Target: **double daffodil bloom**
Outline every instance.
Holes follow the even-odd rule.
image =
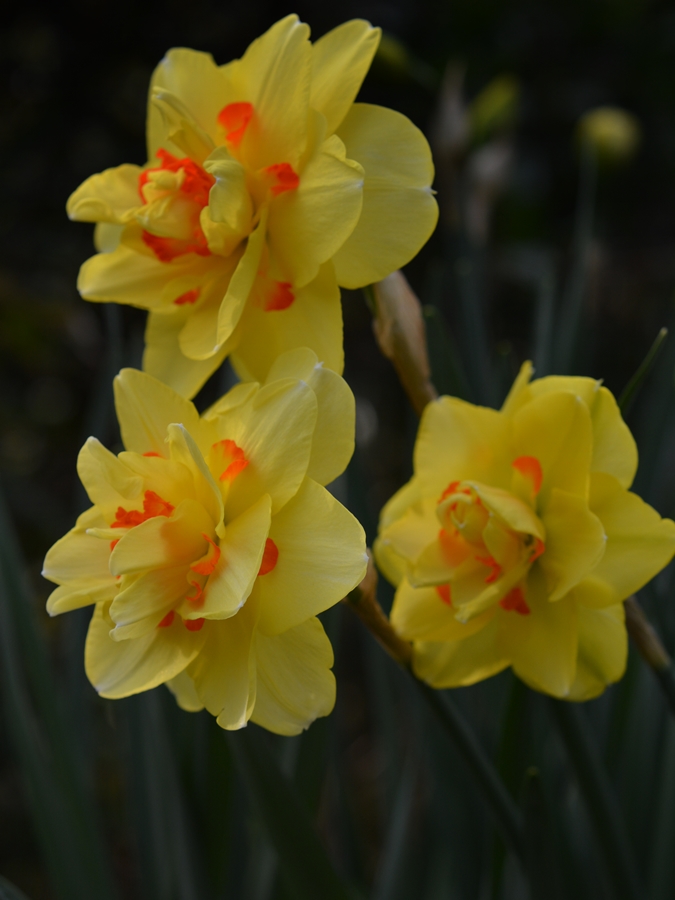
[[[622,601],[645,584],[669,562],[675,552],[675,525],[629,491],[637,466],[637,448],[610,391],[590,378],[548,377],[530,383],[532,368],[525,364],[500,412],[445,397],[429,404],[423,415],[415,449],[413,478],[384,506],[375,551],[381,570],[398,586],[390,620],[399,633],[414,644],[413,662],[417,675],[438,689],[472,684],[509,667],[533,689],[573,701],[593,698],[622,676],[626,665],[627,641]]]
[[[70,218],[98,223],[95,238],[100,253],[83,264],[77,286],[85,299],[126,303],[149,310],[144,369],[190,398],[229,353],[241,378],[263,380],[278,353],[300,346],[310,346],[327,367],[341,374],[343,363],[340,286],[355,288],[377,281],[408,262],[428,239],[437,221],[437,206],[430,187],[434,170],[426,138],[405,116],[386,108],[354,102],[378,44],[381,31],[360,20],[349,21],[310,44],[308,27],[292,15],[281,20],[250,46],[242,58],[219,68],[210,55],[186,49],[171,49],[152,76],[147,123],[149,161],[145,166],[123,165],[89,178],[70,197],[67,208]]]
[[[366,567],[365,536],[358,522],[323,486],[343,471],[353,451],[354,405],[352,393],[340,376],[322,367],[313,352],[303,347],[279,357],[265,384],[240,383],[200,418],[192,403],[149,375],[127,368],[114,380],[116,405],[125,451],[116,456],[91,437],[82,448],[77,469],[93,506],[80,516],[75,527],[48,551],[43,575],[59,585],[47,601],[50,615],[95,604],[84,653],[87,675],[102,697],[120,698],[167,683],[185,710],[207,709],[224,729],[238,729],[251,720],[277,733],[294,735],[334,707],[333,649],[316,615],[337,602],[362,579]]]

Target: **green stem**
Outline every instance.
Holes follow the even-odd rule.
[[[447,694],[443,694],[420,681],[408,670],[421,694],[423,694],[442,727],[451,738],[457,749],[470,769],[483,792],[505,841],[521,862],[525,861],[525,843],[522,816],[515,803],[507,791],[494,766],[479,743],[473,731],[455,704]]]
[[[623,391],[618,401],[618,405],[624,418],[627,413],[634,399],[644,380],[651,369],[659,353],[668,334],[668,328],[662,327],[658,333],[651,347],[640,365]]]
[[[577,779],[595,829],[597,839],[605,864],[615,900],[639,900],[645,895],[641,889],[631,846],[624,828],[622,815],[598,753],[581,718],[582,712],[573,705],[562,701],[551,700],[549,707],[555,719],[572,764],[576,772]]]

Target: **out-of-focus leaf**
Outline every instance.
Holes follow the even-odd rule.
[[[0,900],[28,900],[25,894],[7,880],[0,875]]]
[[[653,817],[653,839],[651,855],[649,863],[649,882],[651,900],[670,900],[675,894],[675,855],[672,850],[675,845],[675,724],[669,719],[666,724],[666,733],[663,745],[661,763],[658,774],[659,791]]]
[[[417,763],[412,759],[407,762],[402,774],[389,820],[380,864],[372,891],[372,900],[404,900],[405,895],[401,891],[403,870],[410,861],[411,851],[417,849],[411,835],[413,806],[418,778]]]
[[[423,308],[432,374],[432,380],[440,395],[448,395],[467,400],[471,399],[471,392],[454,342],[448,332],[447,326],[439,309],[433,305],[427,305]]]
[[[545,796],[542,786],[539,770],[531,766],[526,772],[522,795],[522,802],[525,826],[526,864],[530,889],[530,900],[556,900],[561,896],[559,877],[552,855],[553,846],[550,835]]]
[[[618,400],[619,407],[624,417],[628,412],[634,400],[636,395],[653,366],[659,354],[663,347],[664,342],[668,334],[668,329],[662,326],[653,343],[642,362],[624,389]]]
[[[266,737],[255,725],[237,732],[226,733],[227,740],[242,778],[245,782],[259,815],[278,854],[281,876],[294,900],[354,900],[355,894],[340,879],[333,868],[305,809],[288,780],[282,773],[265,743]]]
[[[65,900],[112,900],[116,893],[112,876],[104,852],[96,814],[78,769],[76,748],[71,740],[62,702],[55,689],[53,676],[48,667],[46,648],[34,621],[30,595],[24,580],[22,556],[3,499],[0,495],[0,665],[2,672],[2,698],[8,729],[22,774],[35,825],[56,891]]]

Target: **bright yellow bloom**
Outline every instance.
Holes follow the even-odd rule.
[[[43,575],[59,585],[47,602],[52,615],[95,603],[85,649],[86,674],[102,696],[117,699],[167,683],[184,709],[197,710],[205,706],[225,729],[238,729],[251,720],[277,733],[295,734],[332,709],[335,695],[332,648],[316,615],[336,603],[362,579],[366,569],[365,537],[359,522],[322,486],[342,473],[353,451],[354,400],[343,378],[322,367],[313,352],[303,347],[279,357],[265,384],[239,383],[200,418],[193,404],[147,374],[125,368],[115,380],[116,407],[126,451],[116,456],[90,437],[78,458],[78,472],[93,505],[47,554]]]
[[[280,21],[250,46],[242,58],[218,68],[209,54],[185,49],[171,49],[152,75],[148,114],[148,162],[144,168],[127,164],[90,177],[69,198],[70,218],[97,223],[96,242],[100,253],[83,264],[77,286],[85,299],[126,303],[149,310],[144,369],[190,398],[229,353],[242,378],[262,380],[278,353],[300,346],[310,346],[327,367],[341,373],[343,364],[340,286],[354,288],[378,281],[409,261],[427,240],[437,221],[437,206],[430,187],[434,172],[429,147],[422,133],[403,115],[383,107],[353,102],[377,48],[380,32],[361,19],[347,22],[311,45],[308,27],[292,15]]]
[[[550,377],[529,383],[533,368],[526,362],[500,412],[444,396],[426,407],[416,443],[413,478],[383,509],[375,556],[384,573],[398,588],[390,619],[400,634],[414,643],[414,668],[419,677],[438,688],[472,684],[509,667],[532,688],[564,699],[583,700],[596,696],[625,672],[627,643],[622,601],[656,575],[675,553],[675,522],[662,518],[629,489],[637,467],[637,450],[611,392],[590,378]]]

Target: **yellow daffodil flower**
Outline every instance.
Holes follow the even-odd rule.
[[[530,382],[532,367],[525,364],[500,412],[444,396],[429,404],[423,415],[415,449],[413,478],[384,506],[375,551],[379,567],[397,587],[391,620],[398,632],[413,643],[414,672],[438,689],[472,684],[509,667],[533,689],[573,701],[593,698],[622,676],[626,665],[627,641],[622,601],[645,584],[669,562],[675,552],[675,525],[629,491],[637,466],[637,448],[611,393],[592,378],[550,377]]]
[[[144,369],[190,398],[229,353],[242,378],[263,380],[278,353],[300,346],[310,346],[327,367],[341,374],[343,366],[341,305],[338,285],[353,289],[380,280],[409,261],[427,240],[437,221],[437,206],[430,187],[434,170],[426,138],[405,116],[388,109],[354,101],[379,43],[380,31],[361,19],[348,22],[310,44],[308,27],[293,14],[280,21],[250,46],[242,58],[219,68],[209,54],[185,49],[171,49],[152,75],[148,114],[148,162],[144,167],[124,165],[90,177],[70,197],[67,208],[71,219],[98,223],[95,238],[100,253],[83,264],[77,285],[83,297],[94,301],[126,303],[149,310]]]
[[[336,603],[362,579],[366,567],[365,536],[359,523],[323,486],[343,471],[353,451],[354,397],[341,377],[320,365],[314,352],[302,347],[279,357],[264,384],[239,383],[200,418],[192,403],[149,375],[127,368],[114,379],[116,405],[125,451],[116,456],[90,437],[78,457],[78,471],[93,506],[80,516],[75,527],[48,551],[43,575],[59,585],[47,601],[52,615],[95,603],[85,649],[87,676],[102,696],[117,699],[167,683],[184,709],[208,708],[224,729],[240,729],[249,719],[279,734],[295,734],[332,709],[335,695],[332,648],[316,615]]]

